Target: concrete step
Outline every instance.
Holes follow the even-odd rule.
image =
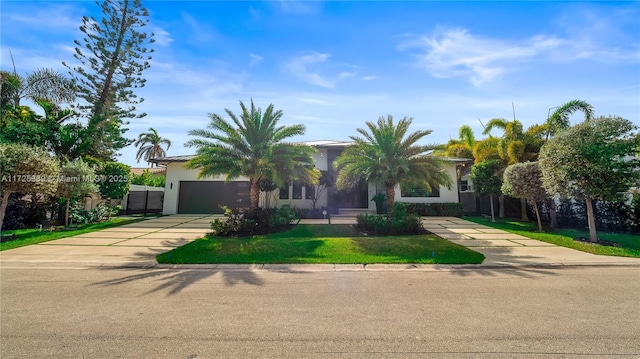
[[[360,214],[376,214],[375,210],[371,210],[366,208],[339,208],[338,211],[338,215],[334,215],[334,217],[338,216],[351,217],[355,217]]]

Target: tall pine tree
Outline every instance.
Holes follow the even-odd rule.
[[[154,42],[154,34],[143,31],[148,22],[148,13],[139,0],[106,0],[97,4],[101,7],[102,17],[98,20],[93,17],[83,16],[83,25],[79,28],[85,35],[82,41],[75,40],[76,48],[75,58],[80,65],[73,67],[63,62],[73,77],[77,87],[78,97],[84,101],[77,106],[88,116],[87,133],[91,140],[88,156],[101,160],[111,160],[117,151],[133,142],[123,137],[127,129],[122,128],[125,119],[144,117],[146,113],[137,113],[135,106],[144,100],[135,94],[135,89],[143,87],[146,81],[142,76],[143,71],[150,67],[149,62],[153,49],[146,47]]]

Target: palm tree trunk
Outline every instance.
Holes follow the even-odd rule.
[[[595,223],[595,217],[592,199],[588,197],[585,200],[586,202],[589,231],[590,242],[597,242],[598,239],[597,236],[596,228]]]
[[[253,210],[257,209],[259,207],[259,203],[260,189],[258,181],[251,180],[250,185],[250,209]]]
[[[387,209],[387,212],[390,219],[393,215],[393,205],[395,201],[395,183],[393,184],[386,184]]]

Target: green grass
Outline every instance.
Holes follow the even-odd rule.
[[[494,222],[487,218],[481,217],[466,217],[463,219],[524,236],[530,238],[561,246],[599,255],[619,256],[630,257],[640,257],[640,235],[624,233],[618,233],[598,231],[598,238],[602,240],[618,243],[619,247],[606,246],[576,241],[573,238],[581,237],[588,238],[589,234],[587,230],[571,229],[560,229],[554,230],[546,229],[541,233],[537,231],[537,224],[534,222],[521,222],[503,219],[498,219]]]
[[[23,229],[2,231],[3,236],[14,234],[18,237],[17,239],[0,243],[0,251],[36,244],[53,240],[82,234],[119,226],[136,222],[145,218],[130,218],[116,217],[104,222],[92,224],[82,225],[74,229],[69,229],[58,231],[41,231],[38,229]]]
[[[364,236],[348,225],[297,225],[294,229],[284,232],[262,236],[232,238],[210,237],[201,239],[157,256],[158,263],[193,264],[276,264],[280,263],[295,264],[305,263],[310,264],[364,264],[381,263],[452,264],[481,263],[484,259],[483,255],[433,235],[420,235],[373,237]]]

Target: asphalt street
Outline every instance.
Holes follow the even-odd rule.
[[[640,358],[640,266],[602,267],[546,267],[443,269],[420,271],[296,271],[142,268],[38,266],[4,264],[0,272],[0,347],[3,358],[332,358]]]

